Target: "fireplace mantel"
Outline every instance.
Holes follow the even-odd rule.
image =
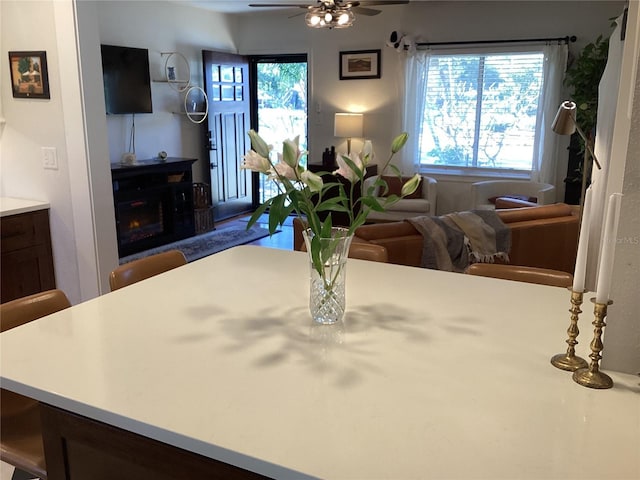
[[[192,165],[197,159],[190,158],[169,157],[164,162],[158,159],[142,160],[132,165],[112,164],[111,169],[119,256],[122,257],[189,237],[195,234],[193,195]]]

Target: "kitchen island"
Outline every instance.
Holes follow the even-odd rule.
[[[244,246],[227,250],[0,334],[2,387],[36,398],[45,405],[46,452],[50,480],[81,471],[79,478],[110,478],[103,472],[118,472],[118,478],[218,478],[240,478],[260,475],[273,478],[514,479],[640,479],[640,388],[638,377],[610,372],[615,387],[603,391],[584,388],[549,363],[552,355],[564,351],[570,303],[566,289],[349,259],[347,278],[347,311],[344,321],[332,326],[313,325],[308,312],[308,260],[305,253]],[[577,355],[588,357],[593,316],[584,303]]]

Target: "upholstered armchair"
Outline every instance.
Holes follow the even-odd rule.
[[[499,197],[514,196],[521,200],[532,202],[538,205],[545,205],[555,203],[555,187],[550,184],[540,182],[508,180],[490,180],[486,181],[475,182],[471,186],[471,209],[495,209],[495,199]]]
[[[391,206],[384,212],[377,212],[373,211],[368,215],[367,219],[373,221],[397,221],[417,216],[436,214],[437,189],[437,181],[431,177],[423,176],[421,182],[417,190],[411,195],[400,200]],[[402,184],[411,177],[403,177],[401,182],[397,177],[389,176],[383,176],[389,187],[387,195],[394,194],[399,195],[401,190]],[[365,189],[372,185],[378,177],[374,176],[365,179]],[[376,197],[381,194],[379,186],[374,193]]]

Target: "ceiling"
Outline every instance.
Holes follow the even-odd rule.
[[[275,11],[279,9],[285,9],[288,7],[276,8],[252,8],[247,5],[254,4],[264,3],[271,4],[275,3],[290,4],[294,6],[300,4],[307,4],[312,5],[316,3],[316,0],[173,0],[183,4],[188,4],[196,7],[224,13],[243,13],[251,11]]]
[[[196,7],[224,13],[240,13],[259,10],[248,6],[249,4],[268,3],[298,4],[305,3],[313,4],[316,0],[185,0],[187,1],[182,0],[178,2],[182,4],[186,3]],[[265,11],[274,11],[280,8],[269,8],[267,9],[258,9]]]

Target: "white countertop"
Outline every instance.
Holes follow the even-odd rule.
[[[570,304],[568,291],[564,289],[350,259],[347,277],[347,312],[344,322],[333,326],[314,326],[308,313],[308,264],[304,253],[245,246],[227,250],[0,335],[2,385],[50,404],[192,451],[275,478],[385,479],[640,479],[640,380],[636,377],[609,372],[616,385],[610,390],[591,390],[573,382],[570,374],[550,365],[550,356],[565,351]],[[587,359],[593,315],[583,308],[577,353]]]
[[[46,209],[50,208],[50,203],[28,199],[24,199],[8,197],[0,197],[0,217],[2,217]]]

